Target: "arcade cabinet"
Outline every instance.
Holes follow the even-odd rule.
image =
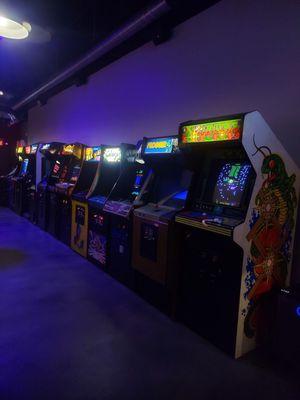
[[[87,257],[87,248],[88,226],[88,210],[87,197],[90,189],[96,176],[97,171],[101,158],[102,146],[96,146],[92,147],[86,147],[84,150],[85,154],[84,161],[78,180],[77,184],[73,190],[72,199],[71,245],[72,249],[84,257]]]
[[[37,188],[38,184],[41,180],[43,171],[42,170],[43,165],[42,160],[43,156],[40,150],[43,145],[41,144],[32,144],[31,147],[31,151],[30,153],[35,163],[35,173],[27,192],[28,214],[29,220],[33,223],[37,223]]]
[[[10,209],[14,210],[15,206],[15,194],[16,178],[23,175],[26,168],[27,168],[28,162],[27,160],[24,164],[23,162],[25,158],[25,147],[21,146],[17,146],[16,150],[16,154],[18,158],[18,162],[19,166],[16,172],[15,173],[8,182],[8,205]]]
[[[33,182],[35,182],[36,170],[36,152],[39,144],[34,144],[25,147],[23,153],[20,153],[20,157],[22,158],[22,162],[20,170],[18,176],[12,178],[13,184],[13,193],[12,208],[16,213],[20,215],[27,214],[29,211],[29,204],[30,192]]]
[[[121,144],[119,147],[103,146],[101,158],[94,181],[87,197],[88,199],[88,215],[89,219],[88,228],[88,259],[103,268],[106,268],[108,263],[108,258],[107,235],[109,227],[109,220],[108,215],[103,212],[104,205],[111,191],[121,172],[123,163],[124,165],[126,151],[134,146],[126,144]]]
[[[294,367],[299,368],[300,358],[300,347],[299,343],[300,333],[300,284],[284,289],[282,289],[278,295],[277,299],[276,316],[274,326],[272,327],[271,348],[272,354],[278,359]]]
[[[47,230],[49,219],[49,212],[48,208],[49,200],[49,194],[48,187],[51,186],[53,187],[58,181],[60,172],[60,154],[63,148],[64,143],[54,142],[46,143],[41,146],[40,151],[42,155],[42,178],[40,182],[38,182],[37,189],[37,220],[36,222],[39,227],[44,230]]]
[[[132,243],[132,218],[134,209],[143,205],[147,198],[147,189],[151,180],[152,172],[142,159],[141,154],[142,144],[138,143],[136,149],[129,149],[125,155],[125,165],[104,206],[105,218],[108,214],[109,220],[109,227],[107,237],[108,238],[109,258],[108,272],[118,280],[127,286],[133,288],[134,286],[134,271],[131,265]]]
[[[18,155],[18,151],[19,147],[17,147],[16,150],[16,160],[14,168],[6,175],[0,176],[0,205],[3,206],[8,206],[10,203],[10,194],[11,190],[10,189],[12,182],[12,178],[18,175],[22,161]],[[20,147],[22,150],[23,151],[23,147]]]
[[[186,209],[176,215],[176,221],[181,233],[181,275],[180,279],[177,311],[179,319],[210,341],[231,355],[237,358],[255,347],[264,319],[261,306],[264,302],[265,296],[272,290],[283,287],[289,283],[299,187],[299,170],[265,121],[257,111],[242,114],[204,120],[184,122],[180,125],[179,146],[186,159],[187,166],[193,173]]]
[[[78,179],[83,161],[84,151],[84,145],[77,143],[64,145],[61,153],[61,157],[57,164],[58,169],[60,170],[58,182],[49,186],[50,195],[49,200],[49,223],[48,227],[50,232],[57,238],[66,244],[70,246],[71,228],[71,196]]]
[[[135,270],[135,289],[141,296],[166,313],[173,314],[174,301],[177,283],[178,268],[177,259],[177,237],[174,227],[174,215],[185,206],[187,191],[190,184],[191,172],[184,167],[182,161],[182,155],[179,150],[177,135],[158,138],[147,138],[143,148],[142,157],[146,164],[153,172],[153,177],[149,191],[148,203],[144,206],[134,210],[133,225],[133,244],[132,265]]]

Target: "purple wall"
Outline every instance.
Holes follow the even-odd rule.
[[[73,87],[52,98],[46,106],[34,108],[30,113],[28,130],[32,141],[43,140],[81,141],[93,145],[102,142],[116,144],[122,141],[134,142],[144,135],[158,135],[177,132],[178,122],[188,119],[258,109],[296,160],[300,151],[300,141],[294,140],[300,131],[300,120],[298,116],[300,107],[299,89],[300,85],[300,26],[299,21],[300,3],[293,0],[224,0],[178,27],[172,40],[158,47],[148,44],[93,75],[86,86]]]
[[[300,165],[300,120],[299,116],[300,104],[300,53],[299,49],[300,37],[300,2],[293,0],[224,0],[178,27],[172,40],[158,47],[148,44],[93,75],[85,86],[71,88],[54,97],[45,106],[32,109],[29,115],[28,131],[32,142],[42,140],[80,141],[89,145],[96,145],[100,143],[117,144],[122,141],[135,142],[143,136],[176,133],[179,121],[257,109],[260,111],[296,162]]]

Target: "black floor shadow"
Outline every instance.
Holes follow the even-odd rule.
[[[17,265],[25,261],[26,257],[25,253],[19,250],[10,248],[0,248],[0,269],[8,267]]]

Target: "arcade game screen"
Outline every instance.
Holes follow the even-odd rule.
[[[52,177],[57,178],[58,178],[60,173],[61,167],[62,165],[60,161],[56,160],[54,165],[53,168],[52,173]]]
[[[47,143],[41,146],[43,147],[40,149],[44,151],[49,149],[50,147],[50,143]]]
[[[244,191],[249,180],[250,175],[252,168],[250,164],[240,163],[225,163],[220,169],[214,189],[212,198],[212,202],[219,205],[230,206],[240,208],[243,197]]]
[[[77,181],[80,174],[81,168],[81,166],[79,165],[75,165],[73,168],[71,177],[70,182],[70,183],[75,184]]]
[[[38,145],[32,145],[31,148],[31,154],[36,154],[38,147]]]
[[[143,169],[139,169],[137,170],[136,171],[135,178],[131,193],[131,196],[134,201],[134,199],[135,197],[139,195],[143,185],[144,181],[145,172]]]
[[[28,166],[29,160],[30,159],[24,159],[21,165],[20,174],[22,176],[26,174]]]

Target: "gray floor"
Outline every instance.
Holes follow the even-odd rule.
[[[273,365],[269,365],[254,353],[238,361],[234,361],[186,328],[170,320],[135,295],[46,233],[6,209],[0,208],[0,400],[17,399],[43,400],[70,399],[87,400],[98,399],[252,399],[300,399],[299,388],[296,378]]]

